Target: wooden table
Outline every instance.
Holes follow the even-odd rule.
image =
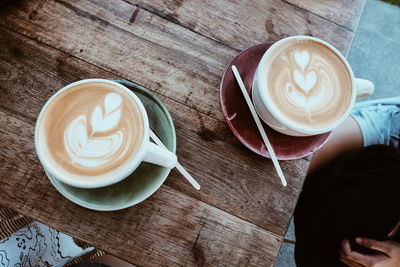
[[[254,155],[234,137],[224,120],[219,103],[219,83],[225,67],[238,52],[247,47],[264,41],[275,41],[286,36],[302,34],[315,36],[327,40],[347,55],[366,0],[319,1],[315,0],[253,0],[245,1],[223,0],[170,0],[91,0],[19,0],[0,7],[0,205],[4,205],[92,244],[134,264],[146,266],[203,265],[230,266],[271,266],[276,258],[298,198],[309,163],[307,159],[282,162],[282,167],[288,179],[289,186],[285,188],[281,186],[270,160]],[[124,210],[112,212],[96,212],[77,206],[60,195],[48,181],[34,151],[33,135],[36,118],[45,101],[57,90],[71,82],[90,77],[130,80],[150,89],[164,102],[173,117],[177,133],[178,155],[182,162],[203,187],[201,191],[194,190],[176,170],[172,172],[166,182],[152,197],[140,204]]]

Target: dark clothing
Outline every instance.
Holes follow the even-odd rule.
[[[356,237],[367,237],[379,240],[385,240],[400,218],[400,153],[387,146],[378,145],[364,148],[360,150],[343,155],[334,160],[329,166],[307,178],[297,205],[294,216],[296,238],[295,257],[298,267],[322,266],[327,267],[347,266],[339,261],[340,242],[344,237],[352,240]],[[400,241],[399,233],[391,239]]]

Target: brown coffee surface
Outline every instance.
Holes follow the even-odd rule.
[[[270,55],[265,67],[269,70],[267,73],[267,89],[268,95],[272,100],[277,109],[286,119],[303,128],[312,129],[322,129],[332,124],[342,117],[346,111],[350,103],[352,94],[352,83],[350,74],[345,64],[340,57],[329,48],[323,44],[313,40],[305,40],[293,39],[283,43],[274,50]]]
[[[143,119],[138,106],[128,93],[114,85],[102,82],[91,82],[81,84],[68,89],[57,95],[44,110],[39,125],[38,134],[40,148],[46,160],[64,175],[68,175],[76,179],[91,179],[102,178],[116,175],[122,172],[136,155],[142,140],[144,133]]]

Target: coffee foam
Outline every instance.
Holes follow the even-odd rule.
[[[267,92],[273,103],[279,111],[286,119],[299,126],[308,129],[322,129],[331,125],[342,117],[346,111],[350,103],[352,94],[352,83],[350,74],[341,58],[329,48],[323,44],[312,40],[301,40],[293,39],[285,42],[276,48],[269,56],[265,68],[270,70],[267,73]]]
[[[40,148],[47,161],[64,175],[72,176],[76,179],[85,180],[113,176],[119,173],[131,162],[139,148],[144,134],[143,120],[138,106],[128,93],[114,85],[102,82],[91,82],[77,85],[62,92],[53,99],[43,112],[38,133]]]

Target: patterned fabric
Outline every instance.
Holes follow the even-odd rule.
[[[22,215],[7,207],[0,206],[0,240],[5,238],[11,235],[15,232],[29,225],[33,220],[28,217]],[[76,258],[71,262],[66,265],[67,266],[74,264],[93,261],[102,256],[105,255],[105,252],[101,250],[96,248],[95,250],[86,254]],[[74,242],[79,246],[84,249],[91,247],[90,245],[78,239],[74,239]],[[2,267],[1,263],[0,267]]]
[[[75,258],[93,250],[95,248],[88,248],[84,250],[76,245],[71,237],[43,224],[38,222],[34,222],[0,241],[0,266],[4,267],[47,266],[63,266]]]

